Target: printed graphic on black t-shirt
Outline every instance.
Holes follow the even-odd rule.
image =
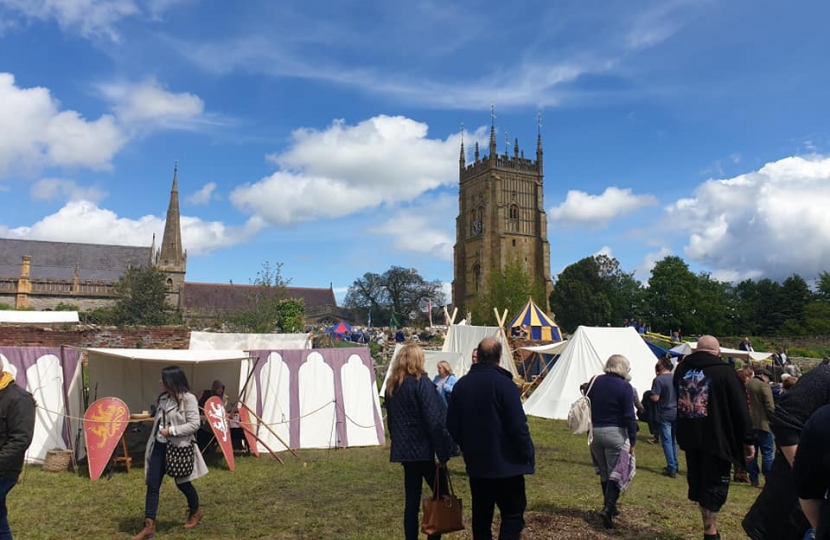
[[[677,390],[678,392],[678,417],[688,419],[698,419],[707,417],[708,413],[708,405],[710,393],[710,379],[706,376],[702,370],[689,370],[679,382]]]

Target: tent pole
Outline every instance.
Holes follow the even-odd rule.
[[[298,454],[287,444],[285,442],[261,417],[257,415],[255,411],[251,410],[250,406],[244,402],[240,402],[242,406],[246,408],[254,418],[270,432],[282,444],[296,457],[299,458]]]
[[[249,383],[253,375],[260,360],[260,356],[256,356],[256,358],[249,372],[245,382],[243,386],[240,390],[236,401],[244,401],[246,391]],[[249,362],[251,358],[254,358],[249,356]],[[249,355],[250,355],[250,351],[247,351]]]

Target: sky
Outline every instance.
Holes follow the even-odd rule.
[[[161,235],[176,161],[188,282],[250,283],[264,262],[282,263],[282,274],[295,286],[333,288],[341,301],[348,287],[366,272],[382,273],[394,265],[416,268],[424,278],[451,283],[458,187],[459,145],[487,141],[493,105],[500,152],[509,137],[531,156],[540,130],[545,150],[545,201],[553,276],[583,257],[604,253],[619,259],[622,269],[645,282],[655,262],[671,254],[683,258],[693,270],[726,281],[767,278],[778,281],[797,273],[809,281],[830,268],[830,70],[825,59],[830,48],[830,3],[814,0],[796,3],[750,0],[541,0],[437,2],[433,0],[300,0],[225,2],[210,0],[0,0],[0,237],[148,246]]]

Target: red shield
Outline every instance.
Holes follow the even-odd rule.
[[[100,478],[114,451],[125,431],[129,420],[129,411],[127,406],[122,400],[112,397],[105,397],[94,402],[87,410],[84,415],[84,430],[90,477],[93,482]]]
[[[251,452],[257,457],[259,457],[259,451],[257,445],[256,435],[254,433],[255,426],[251,423],[250,415],[247,409],[242,407],[238,410],[239,418],[239,423],[243,431],[246,441]]]
[[[234,457],[232,447],[229,419],[224,404],[218,396],[213,396],[205,402],[204,408],[205,416],[222,451],[230,470],[234,471]]]

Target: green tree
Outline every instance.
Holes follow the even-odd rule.
[[[503,310],[507,309],[509,317],[514,317],[526,304],[530,297],[544,309],[547,303],[544,283],[528,272],[519,259],[512,259],[502,269],[491,271],[487,282],[483,284],[483,289],[474,300],[471,310],[475,324],[497,325],[498,322],[495,315],[494,308],[501,314]]]
[[[286,298],[286,289],[290,281],[283,278],[282,273],[282,263],[272,264],[266,260],[258,272],[256,278],[252,282],[253,287],[248,299],[248,307],[230,314],[225,321],[226,325],[234,330],[255,333],[272,333],[280,330],[289,331],[286,326],[299,329],[302,324],[301,320],[304,313],[304,306],[302,302]],[[298,310],[302,310],[302,314],[297,314]]]
[[[820,301],[830,302],[830,273],[824,271],[820,272],[820,273],[816,283],[816,299]]]
[[[668,256],[655,264],[644,295],[648,314],[653,329],[665,334],[669,334],[674,330],[680,329],[685,334],[694,334],[700,332],[703,328],[699,321],[699,316],[697,312],[698,292],[698,278],[689,269],[687,264],[680,258],[676,256]]]
[[[79,307],[77,305],[66,303],[61,302],[56,305],[54,309],[56,311],[79,311]]]
[[[121,326],[130,325],[137,325],[156,326],[169,324],[172,319],[171,314],[171,309],[166,300],[167,291],[166,274],[153,265],[142,267],[130,267],[115,285],[117,299],[113,309],[113,318],[115,323]]]
[[[410,320],[410,314],[415,313],[417,319],[423,316],[428,300],[435,306],[446,304],[446,299],[443,290],[443,285],[439,280],[429,281],[422,277],[416,269],[393,266],[381,275],[369,273],[358,279],[350,286],[344,301],[344,306],[372,316],[373,321],[396,320],[400,323]]]
[[[643,310],[643,292],[641,284],[633,277],[633,273],[627,273],[621,270],[618,259],[603,254],[595,256],[599,269],[599,276],[610,304],[610,314],[606,323],[619,324],[623,319],[646,316]]]
[[[603,326],[611,322],[611,315],[612,307],[608,292],[608,282],[604,281],[601,275],[600,262],[597,257],[590,256],[582,259],[564,269],[558,276],[550,297],[551,307],[556,316],[557,323],[567,332],[574,332],[579,325],[596,326]]]

